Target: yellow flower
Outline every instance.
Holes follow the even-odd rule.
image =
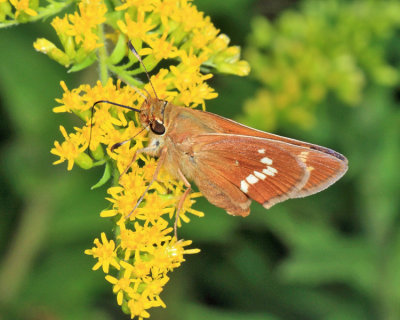
[[[37,14],[37,12],[28,6],[30,6],[29,0],[10,0],[10,2],[14,7],[16,10],[15,15],[16,19],[21,13],[25,13],[29,15],[30,16],[36,16]]]
[[[142,280],[144,280],[145,288],[143,291],[142,295],[147,297],[153,304],[153,306],[160,306],[164,308],[166,307],[165,303],[162,301],[159,295],[162,291],[165,284],[169,281],[169,277],[165,276],[161,276],[163,277],[157,278],[155,279],[151,277],[147,277]]]
[[[150,275],[152,266],[152,262],[147,258],[146,254],[140,254],[139,251],[135,251],[134,262],[134,266],[132,266],[132,267],[133,272],[136,279],[141,279],[146,277]]]
[[[202,49],[208,49],[206,53],[211,54],[212,50],[207,48],[207,45],[214,39],[215,39],[219,32],[209,20],[208,16],[205,21],[206,21],[206,23],[204,27],[195,29],[193,32],[193,36],[192,43],[195,48]]]
[[[75,37],[75,42],[77,45],[81,44],[84,49],[89,52],[102,45],[103,44],[98,43],[97,26],[101,24],[106,20],[104,15],[107,11],[106,7],[102,0],[92,0],[88,1],[84,1],[79,3],[79,9],[80,13],[76,12],[68,15],[68,19],[70,23],[68,29],[64,31],[67,35]]]
[[[138,222],[135,222],[133,230],[127,229],[124,223],[122,222],[119,224],[121,228],[120,230],[120,234],[117,239],[120,247],[124,253],[124,260],[127,260],[131,258],[132,252],[136,254],[140,252],[142,253],[146,252],[153,255],[156,246],[162,243],[171,239],[171,236],[167,235],[172,231],[172,228],[168,227],[168,222],[160,218],[153,226],[146,222],[145,226],[141,226]]]
[[[137,17],[136,21],[132,20],[129,14],[125,12],[125,22],[118,19],[117,24],[121,31],[125,34],[131,39],[146,39],[147,33],[155,28],[156,26],[151,19],[151,17],[146,18],[145,11],[141,6],[138,9]]]
[[[156,193],[152,193],[147,196],[145,200],[149,202],[145,207],[137,209],[139,214],[143,215],[148,222],[155,223],[159,219],[160,219],[162,215],[174,212],[172,205],[176,205],[172,199],[166,199],[160,198],[160,195]]]
[[[165,99],[168,101],[172,100],[177,94],[176,91],[173,91],[174,86],[173,79],[169,78],[168,75],[168,70],[166,69],[162,69],[155,75],[151,76],[151,82],[153,85],[156,91],[159,98]],[[152,88],[150,84],[151,83],[149,83],[144,86],[144,89],[148,92],[152,92]]]
[[[170,243],[166,248],[168,254],[171,258],[175,259],[175,263],[183,261],[183,255],[186,254],[195,254],[200,252],[200,250],[198,249],[186,249],[184,248],[192,244],[191,240],[182,241],[184,240],[181,240]]]
[[[104,273],[109,273],[109,266],[111,265],[115,268],[119,270],[120,268],[117,257],[115,249],[115,244],[113,240],[108,241],[104,232],[100,234],[102,243],[96,238],[94,241],[95,247],[89,250],[85,250],[85,254],[91,255],[99,261],[93,266],[93,270],[96,270],[102,267]]]
[[[175,58],[177,55],[178,50],[174,45],[174,38],[166,40],[169,34],[168,29],[165,29],[161,37],[158,35],[152,34],[154,35],[149,35],[147,42],[150,46],[152,49],[152,53],[156,60],[159,60],[171,58]]]
[[[178,225],[179,226],[181,225],[179,220],[182,220],[187,223],[191,221],[190,220],[186,215],[186,211],[198,217],[203,217],[204,213],[200,211],[196,210],[192,208],[193,205],[196,201],[192,199],[200,197],[203,195],[199,192],[195,192],[197,193],[191,193],[185,200],[182,207],[181,211],[179,212]],[[177,201],[181,200],[178,196]]]
[[[144,318],[149,318],[150,314],[145,310],[153,307],[152,303],[143,296],[140,294],[133,294],[130,296],[131,298],[128,302],[128,307],[130,311],[132,320],[134,317],[138,317],[139,320],[141,320]]]
[[[81,92],[80,88],[78,89],[74,89],[71,93],[68,89],[64,81],[61,81],[60,84],[62,88],[64,91],[63,98],[61,99],[56,99],[57,103],[62,103],[62,105],[57,107],[53,108],[53,112],[57,113],[66,112],[72,112],[73,109],[78,110],[80,110],[82,104],[82,100],[80,96],[80,92]]]
[[[214,92],[214,90],[205,83],[200,84],[192,84],[181,92],[179,99],[182,103],[191,107],[195,107],[198,105],[202,105],[205,110],[205,100],[217,98],[218,94]]]
[[[68,170],[71,170],[73,166],[75,160],[79,158],[81,155],[86,158],[86,157],[82,155],[87,146],[86,139],[82,135],[78,134],[70,134],[68,135],[64,127],[60,125],[60,130],[65,139],[65,141],[61,144],[56,140],[54,144],[55,148],[51,149],[51,153],[56,155],[61,158],[53,163],[58,164],[64,162],[66,159],[68,162]]]
[[[122,5],[117,7],[116,8],[117,11],[124,10],[131,7],[137,7],[144,11],[151,11],[155,9],[159,4],[161,0],[124,0],[121,2],[126,2]]]
[[[181,10],[177,10],[176,15],[172,16],[184,25],[183,26],[185,32],[189,32],[193,30],[194,29],[201,29],[207,24],[207,20],[204,18],[204,14],[205,13],[198,11],[196,7],[191,5],[187,2],[186,5],[182,6]]]
[[[136,280],[131,277],[133,271],[133,267],[129,264],[124,261],[120,261],[121,265],[124,269],[123,276],[118,279],[109,275],[108,275],[104,278],[109,282],[114,285],[113,288],[113,292],[117,294],[117,303],[122,306],[123,298],[124,294],[127,293],[128,294],[133,292],[132,283],[136,282],[134,281]]]

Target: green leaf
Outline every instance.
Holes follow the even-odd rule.
[[[122,35],[120,35],[118,39],[117,43],[112,53],[109,57],[109,62],[114,65],[118,64],[124,57],[126,53],[126,40],[124,36]]]
[[[68,73],[75,72],[79,71],[88,67],[96,61],[96,54],[95,56],[94,54],[87,57],[81,62],[77,64],[76,64],[71,68],[67,71],[70,72]]]
[[[111,172],[112,174],[111,166],[109,162],[106,162],[105,169],[102,177],[101,178],[96,184],[91,187],[91,190],[93,190],[102,186],[111,178]]]

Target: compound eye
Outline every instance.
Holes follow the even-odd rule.
[[[159,135],[161,135],[165,133],[165,127],[162,123],[157,120],[156,120],[150,124],[151,131],[156,134]]]

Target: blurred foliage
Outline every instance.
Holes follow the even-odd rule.
[[[349,158],[350,169],[344,178],[326,191],[308,198],[288,201],[267,211],[256,204],[247,219],[234,218],[202,201],[198,205],[207,215],[183,227],[180,236],[191,239],[202,252],[190,258],[173,276],[163,298],[169,307],[152,313],[152,319],[249,319],[400,319],[400,197],[398,160],[400,156],[400,91],[398,79],[400,45],[397,8],[399,1],[302,1],[278,13],[274,2],[275,19],[265,23],[257,16],[251,25],[266,25],[271,39],[282,39],[266,50],[265,43],[255,44],[254,32],[250,35],[248,53],[257,80],[217,76],[212,85],[219,93],[219,98],[207,104],[208,110],[230,117],[236,116],[249,125],[259,128],[275,128],[279,133],[335,148]],[[52,40],[52,33],[37,24],[1,30],[0,49],[1,153],[0,175],[2,179],[0,229],[0,294],[2,319],[129,319],[116,308],[116,302],[101,274],[90,271],[92,259],[82,253],[95,236],[109,226],[96,214],[105,206],[104,190],[89,192],[90,187],[101,175],[100,171],[91,175],[75,170],[66,174],[63,169],[50,166],[54,159],[48,152],[57,133],[60,116],[52,115],[51,108],[56,104],[53,99],[61,95],[59,80],[64,79],[70,87],[95,79],[94,70],[88,70],[81,78],[66,76],[64,69],[44,56],[33,52],[32,44],[39,35]],[[254,116],[248,111],[239,116],[241,103],[259,89],[262,69],[266,78],[275,71],[274,79],[283,81],[290,75],[298,81],[298,102],[307,118],[291,118],[287,112],[274,107],[270,113]],[[217,5],[226,6],[223,1],[196,0],[197,6],[211,16],[224,33],[231,34],[231,30],[248,30],[250,17],[259,14],[260,7],[267,16],[269,2],[238,0],[229,8],[229,17]],[[298,47],[307,52],[316,51],[312,56],[283,54],[285,64],[273,53],[294,42],[288,35],[295,33]],[[276,96],[290,100],[294,92],[264,82],[266,95],[275,102]],[[323,88],[319,99],[310,100],[305,93],[317,79]],[[232,37],[237,44],[246,41],[236,32]],[[75,120],[67,115],[63,116],[73,127]],[[252,52],[265,61],[253,60]],[[340,56],[346,57],[344,66],[340,64]],[[309,74],[308,81],[299,76]],[[313,78],[319,69],[320,78]],[[260,57],[261,50],[267,58]]]
[[[247,50],[247,57],[251,62],[254,76],[263,86],[254,97],[247,102],[244,109],[245,115],[241,120],[257,123],[258,127],[268,130],[275,130],[281,121],[305,128],[311,128],[316,122],[316,109],[324,100],[333,99],[337,102],[352,106],[359,104],[362,100],[365,87],[369,84],[393,87],[399,84],[399,71],[388,58],[388,54],[392,44],[397,35],[396,31],[400,24],[400,3],[396,1],[305,1],[299,11],[285,11],[273,24],[263,17],[255,17],[252,22],[252,29]]]

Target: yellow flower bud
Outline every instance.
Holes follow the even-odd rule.
[[[226,35],[225,34],[221,34],[217,36],[211,44],[210,47],[211,50],[216,51],[221,51],[227,48],[230,42],[230,38]]]
[[[75,159],[75,163],[83,169],[89,169],[93,167],[93,161],[91,157],[87,154],[83,152],[78,155],[79,156]]]
[[[97,145],[99,146],[94,150],[91,153],[94,159],[96,160],[100,160],[104,159],[104,151],[102,146],[101,145]]]
[[[247,61],[242,60],[233,64],[231,63],[222,62],[217,65],[217,69],[221,72],[225,73],[234,74],[240,76],[245,76],[249,74],[250,70],[250,66]]]
[[[46,39],[42,38],[38,38],[34,43],[34,48],[39,52],[46,54],[52,59],[65,66],[67,66],[70,64],[70,60],[68,56],[51,42]]]

